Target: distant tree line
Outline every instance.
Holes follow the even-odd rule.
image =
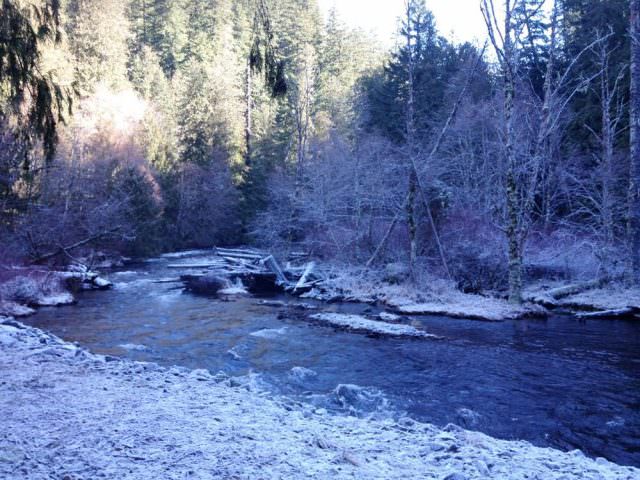
[[[3,254],[36,260],[56,249],[73,258],[64,247],[89,238],[94,248],[110,248],[140,256],[183,247],[256,241],[282,251],[303,248],[317,255],[369,266],[404,261],[418,283],[426,271],[452,278],[465,290],[504,289],[515,303],[521,300],[524,282],[535,276],[631,278],[639,271],[638,116],[633,27],[637,28],[637,2],[626,0],[478,0],[489,34],[488,45],[456,44],[443,37],[423,0],[407,0],[394,49],[385,53],[370,35],[345,25],[334,10],[324,21],[314,0],[6,0],[0,9],[0,216]]]

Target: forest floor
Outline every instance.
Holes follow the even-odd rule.
[[[581,283],[539,281],[528,286],[524,293],[525,302],[521,305],[514,305],[505,298],[490,292],[482,295],[464,293],[457,289],[452,281],[436,277],[422,278],[415,284],[407,280],[389,281],[383,271],[339,266],[325,266],[326,280],[313,290],[302,296],[327,301],[339,300],[368,303],[380,303],[393,313],[404,315],[434,315],[490,321],[499,321],[532,317],[544,317],[550,313],[546,306],[576,313],[591,312],[620,311],[631,307],[629,318],[636,318],[640,308],[640,289],[627,287],[614,283],[596,288],[581,288]],[[552,292],[576,286],[577,293],[567,294],[556,300],[548,296]]]
[[[304,296],[321,300],[331,300],[339,298],[349,301],[369,303],[379,302],[392,312],[404,315],[440,315],[458,318],[469,318],[488,321],[498,321],[528,317],[543,316],[547,313],[543,307],[530,303],[519,306],[511,304],[506,300],[497,297],[463,293],[455,288],[452,282],[434,277],[420,280],[417,287],[408,281],[392,282],[387,281],[383,272],[372,270],[338,267],[328,268],[327,279],[318,289],[313,290]]]
[[[338,479],[347,478],[380,479],[424,478],[441,479],[640,479],[640,469],[619,466],[602,459],[590,459],[577,451],[567,453],[518,441],[503,441],[453,426],[441,429],[407,419],[397,421],[377,421],[334,415],[283,399],[273,399],[247,382],[202,370],[192,371],[95,355],[44,332],[9,319],[0,320],[0,438],[0,477],[18,479],[87,479],[108,478],[139,479],[224,479]]]
[[[599,288],[588,289],[562,298],[555,302],[558,307],[578,311],[603,311],[620,309],[626,307],[634,307],[640,309],[640,289],[627,287],[621,284],[617,284],[613,283]],[[542,295],[551,288],[561,288],[566,285],[560,284],[556,284],[551,287],[548,284],[544,287],[533,285],[528,288],[526,294],[529,295]]]

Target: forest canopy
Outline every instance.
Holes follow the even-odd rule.
[[[504,2],[479,1],[491,37],[485,46],[452,42],[439,32],[436,19],[423,0],[408,0],[393,49],[386,51],[375,37],[345,24],[334,9],[325,19],[313,0],[1,0],[0,23],[0,255],[17,260],[42,261],[58,251],[63,262],[75,254],[67,246],[83,245],[139,256],[188,247],[255,243],[286,251],[302,248],[317,256],[369,266],[405,261],[418,280],[422,270],[453,278],[464,291],[509,289],[513,301],[520,300],[523,281],[534,275],[616,278],[637,269],[637,228],[632,211],[640,195],[634,195],[632,141],[630,7],[628,0],[520,0]]]

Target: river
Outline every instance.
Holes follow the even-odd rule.
[[[206,257],[183,259],[160,258],[109,276],[115,285],[112,291],[83,293],[75,306],[42,309],[25,321],[97,352],[168,365],[202,368],[252,380],[258,387],[332,412],[369,417],[405,416],[442,426],[450,422],[503,439],[520,439],[565,450],[580,449],[587,455],[606,458],[621,464],[640,466],[640,323],[611,320],[580,320],[567,316],[555,316],[545,320],[526,320],[495,323],[427,316],[414,319],[429,332],[442,336],[443,340],[417,340],[380,338],[346,332],[306,321],[303,314],[297,310],[261,304],[262,299],[250,296],[225,301],[184,293],[178,283],[159,283],[183,272],[168,268],[168,263],[203,261]],[[319,310],[362,314],[373,306],[348,304],[314,304]],[[301,302],[297,298],[281,296],[276,299],[292,303]]]

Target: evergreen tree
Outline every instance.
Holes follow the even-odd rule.
[[[519,67],[521,75],[528,79],[534,91],[542,98],[545,72],[549,54],[547,49],[549,42],[548,26],[545,12],[545,6],[546,0],[521,0],[517,5],[514,14],[514,19],[522,31],[520,35],[521,46],[519,54]]]
[[[77,79],[81,93],[86,94],[91,93],[99,82],[103,82],[110,87],[118,89],[127,85],[127,66],[129,57],[128,42],[130,35],[130,26],[126,13],[126,0],[70,0],[69,7],[69,15],[70,19],[69,34],[71,41],[71,48],[76,60]]]
[[[401,142],[406,136],[407,81],[410,57],[413,63],[414,89],[415,126],[418,137],[423,137],[429,130],[433,122],[439,115],[444,105],[448,83],[461,64],[455,48],[438,35],[433,14],[427,10],[423,0],[414,0],[409,3],[409,17],[402,22],[400,32],[403,37],[412,39],[410,44],[405,43],[393,53],[391,59],[386,66],[381,81],[371,81],[369,90],[370,126],[383,132],[396,142]]]
[[[611,53],[609,63],[611,78],[615,78],[622,65],[628,64],[629,54],[629,38],[627,32],[629,22],[628,15],[628,0],[604,0],[595,2],[588,0],[561,0],[562,36],[562,54],[565,65],[573,61],[579,56],[573,68],[576,76],[582,79],[595,78],[600,68],[596,56],[588,52],[580,53],[597,38],[606,36],[606,49]],[[569,137],[580,150],[587,151],[595,147],[590,130],[600,131],[602,127],[599,102],[594,89],[585,89],[574,96],[571,105],[572,114],[569,129]],[[623,84],[628,86],[628,76]]]
[[[4,1],[0,4],[0,93],[0,124],[4,124],[7,115],[16,115],[19,120],[20,135],[27,145],[31,145],[34,138],[42,141],[46,158],[52,160],[58,138],[57,130],[58,125],[63,119],[62,115],[70,96],[54,80],[51,75],[41,73],[40,65],[42,44],[49,41],[59,42],[61,38],[60,5],[58,0],[43,0],[38,2]],[[23,169],[29,172],[30,166],[28,156],[24,157]]]

